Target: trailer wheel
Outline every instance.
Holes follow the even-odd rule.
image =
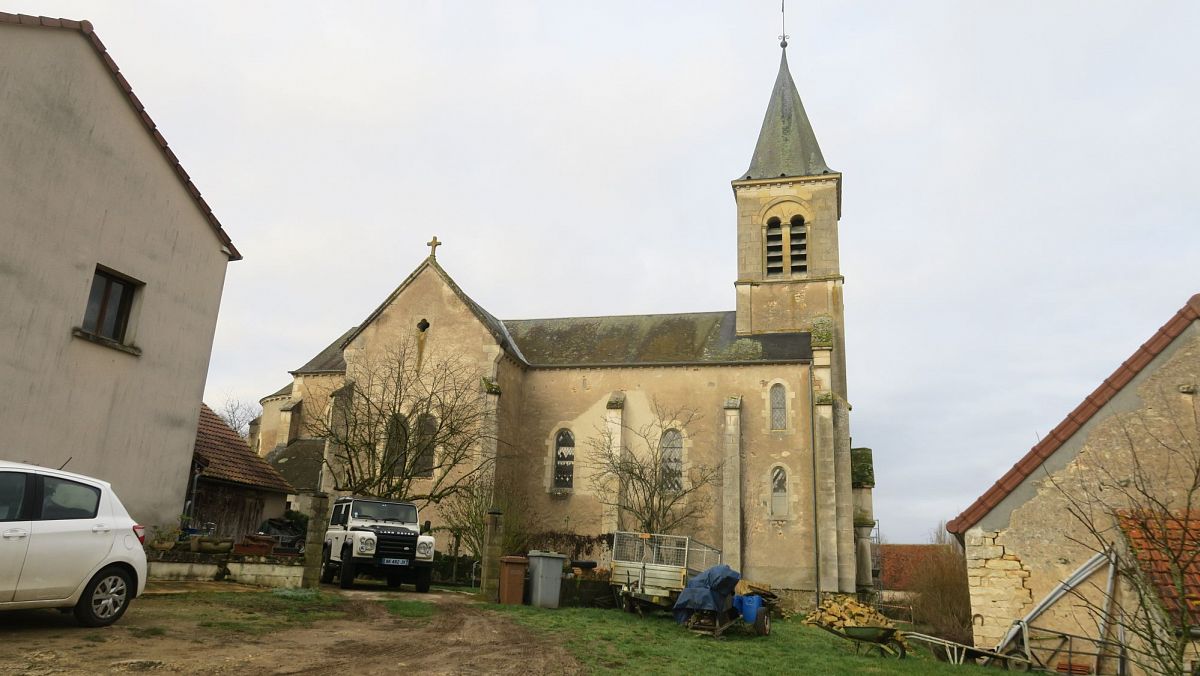
[[[765,608],[760,608],[754,622],[754,630],[757,635],[762,636],[766,636],[770,635],[771,627],[770,612]]]

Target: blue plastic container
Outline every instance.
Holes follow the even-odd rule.
[[[763,604],[762,598],[757,595],[743,595],[741,596],[735,596],[735,601],[734,605],[739,609],[745,622],[752,624],[756,621],[758,614],[762,608]]]

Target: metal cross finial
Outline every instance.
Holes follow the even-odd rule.
[[[781,0],[781,26],[780,47],[786,49],[788,36],[786,33],[786,0]]]
[[[427,242],[427,246],[431,247],[431,252],[430,256],[436,259],[436,248],[444,243],[440,242],[435,235],[430,242]]]

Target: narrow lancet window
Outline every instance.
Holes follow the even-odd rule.
[[[786,392],[785,388],[782,384],[776,383],[770,389],[770,410],[771,430],[787,430],[786,401]]]
[[[660,442],[660,450],[661,472],[663,486],[670,491],[682,491],[682,458],[683,442],[681,433],[673,428],[663,431]]]
[[[417,430],[418,435],[416,444],[414,444],[416,453],[413,464],[412,476],[425,478],[432,477],[435,463],[435,449],[438,432],[438,421],[434,416],[427,414],[421,414],[418,419]]]
[[[573,435],[569,430],[564,429],[557,432],[555,444],[555,462],[553,482],[553,489],[571,489],[573,485],[573,472],[575,443]]]
[[[787,473],[786,469],[780,466],[772,467],[771,480],[771,505],[770,509],[772,517],[780,517],[787,516],[788,512],[788,496]]]

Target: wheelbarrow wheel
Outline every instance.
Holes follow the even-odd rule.
[[[1003,663],[1006,670],[1016,672],[1030,672],[1032,669],[1032,665],[1024,651],[1018,648],[1003,653],[1005,658]]]
[[[764,608],[760,608],[756,617],[753,625],[755,633],[760,636],[768,636],[771,631],[771,622],[769,612]]]
[[[882,652],[884,657],[889,657],[897,659],[904,659],[906,656],[906,648],[897,638],[890,638],[884,645]]]

